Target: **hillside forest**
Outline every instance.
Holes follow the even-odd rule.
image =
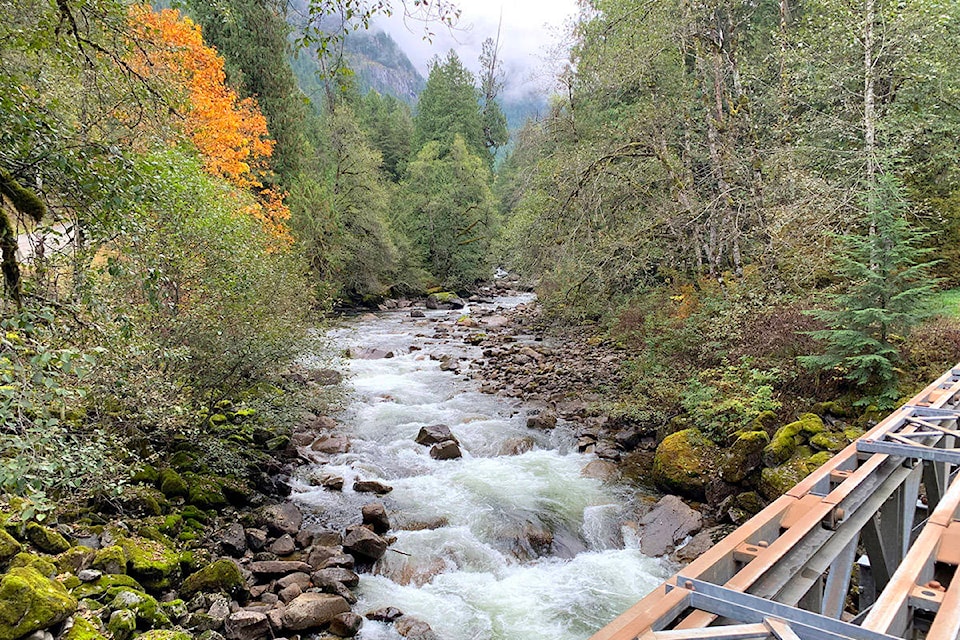
[[[501,267],[535,286],[548,326],[580,328],[618,354],[619,383],[602,388],[592,410],[663,436],[692,428],[716,445],[767,419],[783,424],[817,406],[862,427],[960,359],[960,56],[960,4],[951,0],[695,0],[583,0],[569,33],[573,45],[545,112],[510,131],[501,104],[505,79],[494,33],[485,44],[476,75],[455,52],[438,52],[424,85],[405,80],[395,96],[351,66],[350,37],[374,38],[363,30],[386,9],[419,14],[429,29],[455,28],[457,8],[443,1],[361,3],[354,0],[182,0],[174,8],[109,0],[0,0],[0,239],[3,280],[0,380],[0,489],[24,520],[129,504],[131,472],[143,461],[158,464],[187,449],[203,451],[208,474],[259,473],[251,446],[282,448],[299,406],[331,402],[291,382],[290,367],[301,354],[321,349],[317,329],[338,311],[445,292],[468,296]]]

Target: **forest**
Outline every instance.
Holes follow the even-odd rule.
[[[39,523],[154,507],[134,478],[203,451],[203,464],[185,473],[199,504],[215,479],[237,473],[264,491],[277,490],[266,462],[285,448],[302,407],[323,413],[337,394],[290,381],[299,356],[323,347],[317,333],[339,312],[445,292],[467,298],[502,268],[531,284],[550,327],[583,329],[617,354],[618,378],[589,409],[621,426],[653,433],[658,441],[683,430],[717,447],[813,411],[865,427],[960,360],[960,57],[960,4],[951,0],[695,0],[583,0],[568,33],[572,46],[546,112],[511,132],[501,105],[505,78],[497,39],[487,38],[475,75],[455,51],[439,52],[414,100],[379,92],[352,69],[343,42],[364,35],[364,48],[387,47],[364,31],[383,12],[398,11],[424,18],[427,30],[456,28],[457,7],[443,0],[368,3],[357,0],[185,0],[153,6],[116,0],[0,0],[0,243],[4,292],[0,302],[0,518],[11,532]],[[157,533],[189,542],[192,531],[169,523]],[[206,507],[216,508],[232,492],[226,480]],[[5,630],[0,612],[0,640],[26,635]],[[0,537],[0,566],[10,558]]]

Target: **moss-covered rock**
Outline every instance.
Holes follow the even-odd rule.
[[[742,481],[760,466],[762,459],[762,452],[770,441],[769,435],[763,430],[742,432],[723,455],[720,473],[723,480],[730,483],[737,483]]]
[[[180,512],[180,514],[184,520],[186,526],[196,526],[196,524],[201,525],[200,528],[209,522],[210,516],[205,511],[194,505],[186,505]],[[194,521],[195,524],[191,525],[189,521]]]
[[[797,446],[805,442],[805,434],[818,433],[824,429],[823,423],[819,416],[811,413],[801,415],[799,420],[785,425],[776,431],[770,442],[763,451],[762,457],[764,465],[771,467],[775,467],[784,463],[792,457]]]
[[[138,591],[128,587],[116,587],[108,590],[107,595],[108,608],[115,611],[125,609],[135,612],[139,628],[147,628],[170,625],[170,621],[155,598],[142,591]]]
[[[811,408],[811,412],[816,414],[822,417],[831,416],[838,418],[846,418],[851,417],[852,411],[836,401],[829,401],[817,403]]]
[[[47,628],[63,621],[75,612],[77,607],[77,600],[59,583],[46,577],[31,567],[17,567],[11,569],[0,581],[0,640],[14,640],[38,630]]]
[[[90,565],[96,553],[94,549],[84,546],[79,546],[71,548],[58,556],[55,561],[56,569],[61,573],[76,573]]]
[[[78,615],[73,619],[73,624],[70,628],[61,638],[61,640],[107,640],[99,629],[94,623],[84,617]]]
[[[228,503],[221,489],[220,483],[216,479],[209,476],[190,474],[185,474],[184,478],[189,482],[189,490],[187,500],[190,504],[194,505],[202,509],[218,509],[227,506]]]
[[[849,443],[847,439],[843,434],[827,431],[817,434],[810,438],[810,445],[819,451],[826,452],[837,452],[846,447]]]
[[[230,559],[222,558],[186,578],[181,587],[180,592],[184,597],[189,598],[198,592],[222,592],[232,596],[242,592],[245,586],[244,580],[238,566]]]
[[[136,629],[137,625],[137,616],[132,610],[126,609],[121,609],[112,612],[107,624],[107,628],[114,640],[127,640],[132,636]]]
[[[747,431],[766,431],[768,434],[773,432],[776,426],[778,420],[776,414],[772,411],[768,410],[762,412],[750,422]]]
[[[851,442],[861,437],[865,432],[864,430],[858,427],[854,426],[846,426],[843,430],[843,435]]]
[[[36,548],[45,553],[54,554],[58,554],[63,552],[70,548],[70,544],[63,535],[47,527],[45,527],[35,522],[29,522],[26,526],[25,532],[28,539]]]
[[[186,451],[179,451],[169,460],[169,466],[174,469],[181,472],[191,471],[195,471],[197,467],[197,463],[196,458]]]
[[[182,620],[189,615],[189,610],[187,604],[183,599],[178,598],[173,600],[160,603],[161,610],[172,622]]]
[[[138,640],[193,640],[191,635],[181,630],[167,630],[155,629],[146,632],[138,636]]]
[[[0,565],[5,563],[16,555],[22,551],[22,544],[6,531],[0,528]]]
[[[807,458],[796,457],[783,464],[775,467],[764,468],[761,473],[760,490],[761,494],[769,500],[773,500],[787,492],[810,473],[807,464]]]
[[[181,497],[187,497],[189,490],[188,484],[180,474],[175,470],[171,468],[161,470],[159,478],[160,480],[159,488],[163,495],[168,498]]]
[[[833,456],[832,452],[825,451],[821,451],[808,458],[806,461],[806,465],[809,472],[812,472],[830,460]]]
[[[57,574],[56,566],[49,560],[36,554],[25,552],[21,552],[12,559],[9,566],[12,568],[20,568],[29,567],[35,569],[44,576],[51,577]]]
[[[713,471],[713,465],[719,458],[719,448],[697,429],[691,428],[673,433],[662,441],[656,451],[652,470],[654,482],[663,490],[697,500],[703,500],[705,483]]]
[[[741,524],[747,521],[751,517],[762,510],[765,505],[763,498],[756,492],[751,491],[739,494],[730,501],[730,505],[727,510],[727,515],[734,524]]]
[[[81,584],[72,590],[73,595],[81,600],[88,599],[99,599],[112,589],[120,587],[126,587],[138,591],[144,591],[143,586],[131,577],[124,574],[108,574],[102,576],[95,581]]]
[[[125,487],[118,499],[124,513],[140,517],[161,516],[170,506],[166,496],[161,491],[149,486],[137,485]]]
[[[147,464],[143,464],[135,471],[131,477],[131,482],[140,484],[157,485],[159,481],[159,471],[151,465]]]
[[[160,542],[140,537],[123,538],[120,543],[127,561],[127,572],[149,589],[161,589],[169,587],[179,568],[179,553]]]
[[[97,551],[91,564],[92,567],[100,570],[107,574],[122,574],[126,573],[126,557],[122,548],[118,545],[103,548]]]

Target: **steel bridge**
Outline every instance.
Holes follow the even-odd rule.
[[[782,640],[887,640],[897,638],[947,640],[960,639],[960,574],[954,579],[960,559],[960,459],[957,422],[960,417],[960,363],[848,447],[593,636],[591,640],[777,639]]]

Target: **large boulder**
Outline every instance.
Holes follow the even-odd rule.
[[[453,440],[448,440],[433,445],[429,451],[429,455],[436,460],[447,460],[462,458],[462,453],[457,442]]]
[[[797,421],[785,425],[776,431],[770,442],[764,449],[762,455],[763,464],[768,467],[775,467],[788,461],[795,452],[797,447],[805,442],[807,438],[825,430],[822,419],[814,413],[802,414]]]
[[[362,506],[362,520],[363,524],[371,526],[376,534],[381,535],[387,532],[391,527],[390,521],[383,503],[371,503]]]
[[[457,442],[456,438],[452,433],[449,426],[442,424],[426,426],[421,428],[415,440],[419,444],[428,446],[440,443],[446,441],[452,441]]]
[[[290,502],[286,502],[281,504],[271,505],[264,507],[261,513],[262,519],[264,523],[274,535],[278,536],[287,533],[292,535],[296,535],[302,526],[303,518],[301,511],[297,506]]]
[[[408,640],[439,640],[436,634],[427,623],[414,617],[407,615],[403,615],[394,621],[394,628],[400,635]]]
[[[653,557],[665,555],[673,550],[677,544],[683,541],[690,535],[699,531],[702,525],[702,515],[688,506],[679,497],[672,495],[667,495],[662,498],[651,511],[644,516],[640,521],[641,528],[639,532],[641,550],[645,555]]]
[[[695,500],[704,501],[704,485],[714,472],[713,466],[720,456],[720,449],[696,428],[679,431],[666,437],[656,449],[652,471],[654,481],[662,490]]]
[[[773,500],[785,493],[806,477],[810,472],[807,462],[803,457],[797,456],[778,466],[764,468],[761,473],[761,479],[759,489],[761,494],[768,500]]]
[[[429,309],[443,309],[447,310],[456,309],[461,309],[465,307],[466,303],[454,293],[450,292],[438,292],[429,295],[426,300],[426,307]]]
[[[388,545],[387,541],[372,531],[364,527],[356,527],[350,531],[345,537],[343,543],[343,549],[347,552],[359,559],[375,561],[382,557],[386,551]]]
[[[70,548],[70,544],[60,533],[34,522],[29,522],[26,527],[26,535],[30,542],[42,552],[55,555],[64,552]]]
[[[235,595],[242,592],[245,587],[245,582],[239,568],[235,562],[226,558],[222,558],[187,577],[184,581],[179,593],[186,599],[198,592],[221,592],[231,595]]]
[[[44,629],[64,621],[77,610],[77,601],[61,584],[44,576],[35,569],[28,567],[12,568],[0,581],[0,640],[15,640],[38,630]]]
[[[261,612],[246,610],[239,610],[229,615],[226,619],[224,625],[224,634],[227,640],[254,640],[260,637],[270,635],[271,627],[267,615]]]
[[[292,631],[300,631],[317,628],[331,622],[336,615],[350,612],[350,606],[343,597],[331,594],[307,592],[298,596],[287,605],[282,615],[282,621],[284,629]]]
[[[770,443],[770,437],[764,430],[742,432],[724,454],[720,470],[720,476],[725,482],[737,483],[742,481],[759,468],[762,463],[762,455],[764,448]]]

